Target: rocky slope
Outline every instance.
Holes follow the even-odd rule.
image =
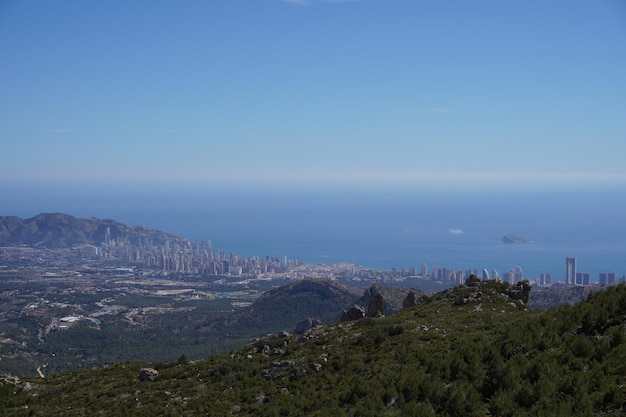
[[[93,415],[260,416],[523,416],[624,416],[626,395],[626,336],[626,286],[620,285],[592,295],[581,304],[540,311],[529,311],[519,297],[519,288],[487,280],[420,298],[417,305],[388,316],[314,327],[302,336],[283,333],[253,341],[241,350],[188,363],[183,358],[177,363],[126,363],[102,369],[67,373],[50,378],[17,381],[9,377],[0,380],[0,408],[6,416],[37,415],[89,416]]]

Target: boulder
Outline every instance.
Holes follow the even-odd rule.
[[[295,328],[294,333],[299,334],[303,334],[307,332],[309,330],[315,327],[319,326],[323,324],[320,320],[312,318],[307,318],[297,323]]]
[[[508,294],[511,299],[518,300],[522,301],[524,304],[528,304],[529,299],[532,286],[528,280],[519,281],[519,282],[511,287]]]
[[[4,374],[0,375],[0,386],[5,385],[3,384],[12,385],[17,385],[21,382],[20,381],[19,377],[9,374]]]
[[[26,391],[24,392],[32,391],[34,387],[30,382],[25,382],[21,388],[20,392],[21,391]]]
[[[361,319],[365,317],[365,310],[364,308],[356,304],[346,310],[344,310],[341,319],[342,322],[349,321],[353,321]]]
[[[271,362],[270,366],[273,368],[277,368],[275,367],[282,368],[287,367],[295,365],[296,362],[293,360],[286,360],[282,361],[277,361]]]
[[[379,294],[383,297],[384,303],[384,309],[383,314],[392,314],[401,310],[403,301],[411,290],[402,288],[392,288],[378,283],[376,283],[364,291],[364,295],[361,299],[364,305],[369,305],[372,298]]]
[[[158,376],[158,372],[156,369],[152,368],[142,368],[139,373],[139,379],[141,382],[154,381]]]
[[[482,279],[479,277],[473,274],[472,274],[468,276],[465,282],[465,285],[469,287],[473,287],[480,286],[482,282]]]

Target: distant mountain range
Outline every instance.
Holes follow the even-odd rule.
[[[77,218],[70,215],[58,213],[43,213],[28,219],[24,219],[14,216],[6,216],[0,217],[0,246],[36,246],[50,248],[64,248],[83,245],[99,245],[104,242],[107,229],[109,229],[111,239],[121,239],[134,244],[148,239],[154,244],[163,244],[166,240],[175,241],[187,241],[182,238],[143,226],[128,226],[109,219],[103,220],[91,217],[87,218]]]

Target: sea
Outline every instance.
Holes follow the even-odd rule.
[[[516,266],[522,267],[525,278],[534,279],[543,273],[550,273],[554,282],[565,279],[565,257],[576,257],[578,272],[590,272],[592,282],[597,282],[599,273],[614,272],[618,278],[626,273],[626,190],[618,188],[523,191],[416,191],[318,190],[314,191],[177,187],[112,189],[35,187],[25,188],[3,186],[0,191],[4,197],[0,203],[0,215],[14,215],[27,218],[42,212],[63,212],[74,216],[112,219],[130,225],[144,225],[190,239],[208,241],[216,248],[245,256],[270,256],[319,264],[353,263],[366,267],[386,270],[416,267],[419,272],[424,263],[430,272],[434,266],[463,270],[497,270],[500,275]],[[527,243],[504,243],[503,236],[509,234],[525,239]]]

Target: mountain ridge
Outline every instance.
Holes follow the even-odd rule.
[[[147,239],[151,239],[156,243],[163,243],[168,240],[185,242],[186,239],[161,231],[143,226],[129,226],[110,219],[100,219],[93,217],[78,218],[67,214],[59,213],[41,213],[33,217],[25,219],[15,216],[0,216],[0,246],[25,246],[52,248],[65,248],[83,245],[101,245],[105,240],[108,227],[111,239],[127,240],[134,243]]]

